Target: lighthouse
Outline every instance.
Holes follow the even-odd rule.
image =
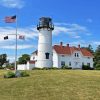
[[[41,17],[39,20],[39,22],[37,26],[37,29],[39,32],[38,47],[38,51],[37,58],[36,67],[40,68],[44,68],[45,67],[49,68],[53,66],[53,62],[52,57],[53,56],[52,49],[52,31],[54,30],[54,26],[52,22],[52,19],[48,17]]]

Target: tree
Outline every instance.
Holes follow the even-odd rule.
[[[3,67],[1,66],[5,63],[7,63],[7,55],[5,54],[1,54],[0,57],[0,66]]]
[[[94,49],[93,51],[92,45],[89,44],[87,48],[87,50],[91,52],[93,55],[94,53]]]
[[[21,64],[26,64],[28,60],[29,61],[30,60],[30,56],[28,54],[24,54],[18,59],[18,63]]]
[[[81,47],[87,49],[89,51],[94,55],[94,51],[91,44],[89,44],[88,47]]]
[[[96,50],[94,55],[95,59],[94,60],[94,64],[95,68],[98,67],[99,67],[100,70],[100,45],[99,45]]]

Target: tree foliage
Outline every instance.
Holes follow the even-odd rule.
[[[0,66],[3,67],[1,66],[5,63],[7,63],[7,55],[5,54],[1,54],[0,57]]]
[[[94,56],[94,64],[95,68],[99,68],[98,67],[100,68],[100,45],[99,45],[96,50]]]
[[[28,60],[29,61],[30,60],[30,56],[28,54],[24,54],[18,59],[18,63],[21,64],[26,64]]]
[[[94,55],[94,51],[91,44],[89,44],[88,47],[81,47],[87,49],[89,51]]]

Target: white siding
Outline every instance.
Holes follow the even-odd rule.
[[[25,64],[19,64],[21,65],[17,65],[17,70],[27,70],[27,65]]]
[[[35,66],[35,64],[30,64],[28,61],[27,64],[27,70],[32,70]]]
[[[31,62],[33,59],[34,61],[37,60],[37,55],[36,54],[32,54],[30,57]]]
[[[52,30],[51,29],[49,30],[46,28],[42,28],[39,30],[39,34],[38,47],[38,54],[36,67],[40,68],[47,67],[52,67],[52,62],[53,64],[52,59]],[[46,57],[46,53],[49,53],[49,57],[47,60]]]
[[[54,49],[53,51],[53,67],[57,67],[57,69],[59,65],[58,64],[58,56],[56,52],[55,51]]]
[[[62,66],[61,67],[61,62],[64,61],[65,63],[65,65],[69,66],[69,64],[70,60],[71,62],[70,57],[69,55],[59,54],[58,57],[59,61],[58,59],[58,67],[61,68]]]
[[[84,65],[87,65],[87,63],[90,63],[90,67],[93,67],[93,57],[89,57],[89,58],[82,55],[83,54],[79,51],[75,51],[75,52],[74,51],[72,55],[71,55],[57,54],[56,53],[54,54],[53,52],[53,54],[54,58],[53,56],[54,59],[52,60],[56,63],[53,64],[56,65],[59,69],[61,66],[61,61],[64,61],[65,62],[65,66],[66,65],[73,68],[80,68],[81,70],[82,66],[82,63],[84,63]],[[75,57],[75,53],[77,54],[78,52],[79,57]],[[69,64],[71,61],[71,66],[69,66]],[[55,54],[57,55],[55,57]],[[62,57],[62,55],[63,55],[63,56]],[[56,64],[57,63],[59,64]]]

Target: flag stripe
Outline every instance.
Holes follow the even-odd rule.
[[[25,37],[24,35],[20,35],[19,38],[19,39],[23,39],[24,41]]]
[[[8,23],[12,23],[16,21],[16,16],[8,16],[6,17],[5,18],[5,22]]]

